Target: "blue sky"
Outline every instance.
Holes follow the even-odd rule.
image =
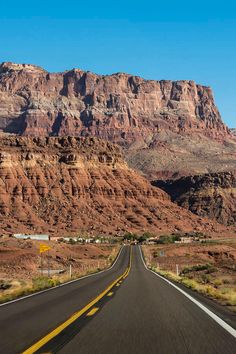
[[[236,4],[232,1],[190,1],[157,1],[97,1],[62,1],[18,1],[14,1],[1,3],[0,22],[0,61],[10,61],[22,63],[31,63],[39,65],[50,71],[62,71],[75,67],[96,72],[100,74],[109,74],[115,72],[126,72],[149,79],[169,79],[173,80],[190,79],[213,88],[216,101],[225,122],[232,127],[236,127]]]

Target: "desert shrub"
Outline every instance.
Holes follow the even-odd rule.
[[[209,264],[205,264],[203,265],[197,265],[190,267],[185,267],[181,272],[181,274],[185,275],[186,274],[191,273],[189,272],[194,272],[206,270],[208,271],[214,268]],[[215,269],[214,270],[215,272]]]
[[[179,241],[180,239],[180,235],[161,235],[157,241],[158,244],[165,244],[174,243],[175,241]]]
[[[101,254],[97,257],[101,259],[106,259],[107,258],[106,255]]]
[[[152,237],[153,237],[151,233],[147,232],[146,232],[138,238],[139,243],[141,243]]]
[[[202,273],[201,278],[202,282],[205,284],[206,284],[210,283],[210,279],[209,275],[203,274]]]
[[[0,290],[4,290],[8,289],[12,286],[11,283],[5,280],[0,280]]]
[[[46,289],[57,285],[61,282],[59,280],[51,278],[49,278],[45,276],[40,276],[32,279],[33,287],[34,290],[36,291]]]
[[[215,279],[213,282],[213,284],[217,287],[221,285],[223,284],[221,283],[223,283],[221,279]]]
[[[137,235],[133,233],[129,232],[126,232],[123,237],[123,240],[133,241],[137,239]]]

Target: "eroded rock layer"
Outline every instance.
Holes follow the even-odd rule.
[[[2,232],[48,232],[53,235],[71,234],[86,231],[93,233],[106,233],[118,234],[127,231],[141,232],[148,231],[157,233],[170,231],[189,230],[203,231],[216,233],[221,232],[222,228],[219,224],[197,216],[171,202],[169,196],[162,190],[151,186],[148,181],[129,168],[123,159],[119,148],[111,143],[96,138],[48,137],[38,138],[14,137],[0,138],[0,223]]]
[[[219,222],[226,225],[236,225],[236,171],[232,172],[226,172],[193,176],[183,177],[177,180],[158,181],[154,181],[153,185],[163,189],[171,196],[171,199],[179,205],[190,210],[197,215],[216,219]]]
[[[192,174],[236,168],[235,158],[236,140],[222,121],[218,110],[214,102],[212,91],[209,87],[199,85],[192,81],[163,81],[145,80],[139,77],[121,73],[105,76],[75,69],[61,73],[50,73],[36,66],[23,64],[4,63],[0,64],[0,131],[30,136],[96,136],[119,144],[126,149],[126,158],[130,165],[140,170],[147,176],[151,178],[158,178],[162,176],[167,176]]]
[[[0,119],[2,128],[6,130],[27,135],[81,135],[89,133],[104,138],[126,144],[133,141],[138,137],[152,135],[163,129],[168,129],[175,132],[188,131],[201,131],[204,135],[220,138],[227,136],[229,132],[227,128],[223,123],[214,101],[212,92],[210,88],[195,84],[193,81],[157,81],[145,80],[139,77],[121,73],[106,76],[102,76],[76,69],[62,73],[52,74],[38,67],[31,65],[24,65],[9,63],[3,63],[0,67]]]

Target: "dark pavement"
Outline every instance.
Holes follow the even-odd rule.
[[[132,264],[130,274],[113,293],[105,303],[97,306],[98,310],[76,326],[77,333],[59,350],[50,350],[51,353],[59,352],[65,354],[101,354],[138,354],[167,353],[230,354],[236,352],[236,339],[182,294],[164,281],[145,268],[140,255],[139,248],[135,246],[132,253]],[[0,308],[0,340],[1,348],[0,353],[8,354],[21,352],[49,332],[96,296],[125,271],[129,260],[129,250],[126,246],[113,269],[101,274],[43,294]],[[38,350],[39,353],[46,352]]]
[[[128,265],[129,259],[129,247],[124,247],[116,263],[113,268],[104,272],[40,294],[25,299],[14,303],[5,305],[0,307],[0,354],[11,354],[20,353],[70,317],[74,313],[79,310],[92,300],[110,284],[116,278],[124,272]]]
[[[236,340],[188,299],[164,281],[145,269],[141,259],[138,247],[133,247],[132,265],[130,274],[115,295],[89,323],[59,352],[65,354],[79,353],[84,354],[96,353],[111,354],[149,354],[153,353],[168,354],[178,353],[219,354],[227,354],[236,353]]]

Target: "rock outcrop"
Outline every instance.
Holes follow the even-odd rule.
[[[140,232],[149,231],[157,234],[162,232],[175,231],[188,231],[193,230],[214,233],[221,232],[222,228],[219,224],[197,216],[171,202],[169,196],[162,190],[151,186],[148,181],[127,166],[122,157],[120,149],[111,143],[96,138],[54,137],[31,138],[27,137],[6,137],[0,139],[0,218],[1,232],[5,233],[38,232],[48,232],[52,235],[78,234],[81,230],[95,234],[102,233],[121,234],[127,231]]]
[[[102,76],[76,69],[62,73],[53,74],[33,65],[24,65],[9,63],[3,63],[0,67],[0,87],[1,99],[0,103],[1,111],[0,119],[2,128],[7,131],[36,136],[59,135],[71,135],[75,136],[91,134],[126,145],[134,141],[139,137],[145,137],[155,134],[164,128],[176,132],[199,131],[209,137],[223,138],[228,135],[229,131],[222,121],[213,99],[211,88],[195,84],[193,81],[157,81],[145,80],[139,77],[121,73],[108,76]]]
[[[117,143],[126,149],[126,157],[131,166],[137,168],[151,178],[156,178],[162,175],[185,175],[188,168],[188,173],[200,173],[236,167],[232,155],[236,147],[236,141],[224,144],[226,140],[232,140],[233,136],[222,121],[218,110],[214,102],[212,91],[209,87],[202,86],[190,81],[163,81],[145,80],[139,77],[121,73],[105,76],[97,75],[93,73],[75,69],[61,73],[50,73],[36,66],[23,64],[4,63],[0,64],[0,129],[5,132],[29,136],[96,136]],[[214,157],[214,163],[211,162]]]
[[[230,129],[232,135],[233,134],[235,137],[236,135],[236,129],[235,128],[231,128],[233,129]]]
[[[171,197],[172,201],[198,215],[204,217],[215,219],[219,222],[226,225],[236,225],[236,171],[232,172],[226,172],[193,176],[183,177],[177,180],[155,181],[152,184],[166,191]]]

